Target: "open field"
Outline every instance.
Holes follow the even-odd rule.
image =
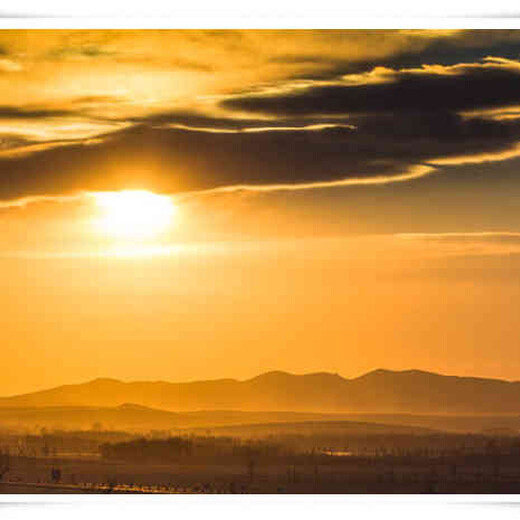
[[[374,424],[333,422],[316,424],[306,422],[243,427],[241,437],[224,435],[138,436],[122,432],[55,432],[42,435],[12,435],[2,437],[4,448],[0,462],[0,493],[520,493],[520,444],[515,436],[447,433],[425,429],[395,428]]]
[[[21,481],[0,483],[0,493],[105,493],[109,492],[160,493],[520,493],[520,466],[502,467],[498,475],[492,465],[469,464],[454,471],[452,465],[439,463],[424,465],[382,462],[370,464],[365,461],[342,461],[336,464],[315,466],[310,464],[258,466],[253,476],[249,473],[247,465],[149,465],[108,463],[98,460],[92,461],[64,459],[40,460],[16,459],[14,473]],[[63,483],[53,484],[45,481],[52,468],[58,465],[62,472]]]

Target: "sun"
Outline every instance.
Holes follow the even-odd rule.
[[[126,190],[110,192],[97,192],[92,194],[100,215],[95,222],[96,229],[100,232],[114,238],[129,240],[142,240],[157,237],[171,226],[177,209],[168,195],[160,195],[144,190]]]

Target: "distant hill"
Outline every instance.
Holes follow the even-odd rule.
[[[173,411],[213,410],[246,411],[281,411],[339,413],[446,414],[520,414],[520,383],[494,379],[448,376],[416,370],[399,371],[377,370],[357,378],[347,379],[335,374],[323,373],[296,375],[283,372],[270,372],[245,381],[226,379],[184,383],[154,382],[124,382],[112,379],[98,379],[82,384],[62,386],[42,391],[10,397],[0,398],[0,407],[116,407],[127,403]]]
[[[12,431],[30,433],[41,433],[41,429],[71,431],[120,431],[138,433],[147,433],[153,430],[169,431],[173,434],[185,431],[194,433],[239,436],[259,436],[277,433],[318,433],[324,429],[330,433],[339,431],[350,434],[407,433],[422,434],[442,431],[464,433],[483,433],[491,435],[518,435],[520,431],[520,415],[459,415],[330,413],[294,412],[252,412],[216,410],[185,412],[174,412],[145,407],[140,405],[125,404],[115,407],[62,406],[54,407],[0,407],[0,431]]]
[[[205,434],[209,432],[213,434],[241,436],[247,434],[262,435],[275,432],[281,433],[293,431],[304,432],[319,432],[325,430],[329,432],[357,433],[362,432],[366,434],[383,433],[429,433],[435,430],[418,426],[393,424],[387,420],[381,423],[351,420],[347,414],[324,414],[289,412],[236,412],[230,411],[171,412],[136,405],[126,404],[116,407],[50,407],[20,408],[8,407],[0,408],[0,429],[38,433],[44,428],[49,431],[116,430],[128,432],[143,433],[153,430],[167,430],[173,433],[184,431]]]
[[[215,426],[211,428],[192,427],[188,430],[199,434],[205,430],[215,435],[224,435],[236,437],[264,437],[274,435],[324,435],[386,435],[392,434],[405,435],[428,435],[441,433],[441,430],[403,424],[368,422],[362,422],[351,420],[328,420],[324,417],[313,420],[300,420],[296,422],[284,421]],[[507,430],[510,435],[511,430]]]

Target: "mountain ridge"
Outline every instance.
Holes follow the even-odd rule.
[[[273,370],[245,380],[227,378],[185,382],[149,381],[123,381],[111,378],[97,378],[84,383],[64,385],[34,392],[0,398],[0,407],[33,406],[118,406],[128,403],[174,411],[204,410],[285,411],[289,410],[314,412],[435,413],[520,413],[520,382],[499,379],[446,375],[414,369],[400,370],[375,369],[358,377],[348,379],[334,373],[318,372],[299,375]]]

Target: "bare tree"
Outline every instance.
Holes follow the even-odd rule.
[[[9,471],[10,467],[10,458],[8,450],[3,450],[1,451],[0,452],[0,481],[2,480],[5,474]]]

